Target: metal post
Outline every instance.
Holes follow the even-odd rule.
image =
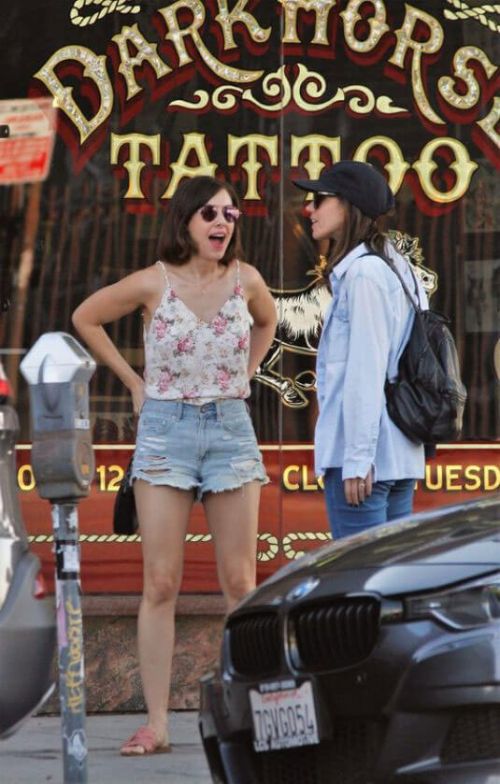
[[[90,433],[88,382],[95,369],[95,361],[72,336],[65,333],[48,333],[42,335],[22,361],[21,370],[30,386],[32,426],[32,463],[39,496],[50,500],[55,546],[56,573],[55,577],[59,665],[59,676],[64,775],[64,784],[87,784],[87,741],[85,729],[85,694],[82,615],[80,596],[80,553],[77,508],[78,499],[88,496],[95,466]]]
[[[87,784],[87,738],[85,728],[85,699],[83,633],[80,582],[80,554],[77,509],[75,502],[52,503],[52,511],[56,564],[56,595],[60,698],[64,777],[64,784]]]

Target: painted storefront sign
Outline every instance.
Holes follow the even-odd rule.
[[[315,416],[315,353],[328,294],[315,285],[321,249],[313,246],[293,177],[317,177],[324,166],[341,158],[368,160],[384,170],[397,197],[396,240],[411,259],[433,297],[433,306],[451,317],[469,393],[463,444],[440,447],[417,491],[417,508],[424,509],[498,489],[500,261],[496,247],[499,229],[499,70],[496,61],[500,20],[494,6],[472,0],[424,0],[416,4],[384,0],[191,0],[109,3],[104,0],[49,3],[51,13],[37,20],[37,36],[25,21],[37,3],[26,0],[22,11],[10,7],[8,29],[16,29],[16,50],[1,31],[0,66],[4,78],[0,98],[50,98],[58,109],[57,137],[50,176],[44,185],[24,309],[15,308],[22,295],[15,288],[27,195],[9,188],[0,189],[1,286],[8,287],[12,306],[0,324],[9,377],[16,379],[20,354],[44,331],[69,329],[71,310],[91,291],[153,261],[167,203],[182,177],[205,173],[231,180],[244,199],[243,235],[246,258],[257,266],[273,290],[280,319],[278,334],[252,386],[252,412],[272,484],[264,489],[259,540],[259,576],[328,538],[320,481],[313,475],[311,445]],[[100,368],[92,381],[91,398],[97,471],[90,499],[80,506],[84,587],[92,592],[140,590],[140,554],[137,540],[116,541],[111,532],[112,500],[134,439],[135,426],[127,394],[112,375]],[[184,590],[216,590],[213,556],[202,514],[198,509],[188,539]],[[50,563],[50,518],[33,487],[28,447],[18,449],[19,484],[30,532],[46,562]],[[142,366],[141,318],[133,316],[109,329],[124,355],[139,372]],[[23,442],[29,441],[26,390],[18,387]]]

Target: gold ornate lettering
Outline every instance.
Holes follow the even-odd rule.
[[[263,29],[258,23],[254,16],[248,13],[245,9],[249,0],[239,0],[234,8],[230,12],[228,9],[227,0],[217,0],[219,11],[215,18],[221,26],[224,38],[224,50],[235,48],[237,45],[234,40],[233,33],[233,25],[238,22],[245,26],[253,40],[260,43],[267,42],[271,33],[271,28]]]
[[[157,54],[157,46],[148,42],[139,31],[136,24],[131,27],[123,27],[118,35],[113,36],[112,40],[116,42],[120,56],[120,63],[118,70],[123,76],[125,80],[127,89],[127,100],[128,100],[144,89],[137,84],[134,73],[134,68],[141,65],[146,61],[152,66],[158,79],[166,75],[172,71]],[[128,43],[130,41],[137,51],[136,55],[132,56],[129,50]]]
[[[354,160],[366,162],[371,149],[376,146],[381,146],[388,151],[390,160],[385,165],[389,175],[389,184],[393,193],[397,193],[401,186],[405,173],[409,169],[409,165],[404,159],[400,146],[393,140],[386,136],[380,135],[371,137],[360,144],[354,154]]]
[[[92,133],[110,116],[113,105],[113,89],[105,67],[106,59],[104,55],[98,56],[91,50],[82,46],[66,46],[56,51],[45,64],[34,76],[44,83],[55,99],[54,104],[63,111],[79,131],[81,145],[85,142]],[[67,60],[75,61],[84,66],[83,76],[93,81],[99,93],[100,101],[99,109],[93,118],[89,119],[82,113],[73,97],[73,87],[64,87],[55,72],[56,67]]]
[[[330,12],[337,4],[337,0],[279,0],[284,9],[284,16],[285,26],[284,30],[283,43],[301,43],[297,33],[297,19],[299,10],[309,11],[313,11],[316,16],[315,32],[312,44],[319,44],[328,45],[327,28],[328,17]]]
[[[422,55],[435,53],[441,48],[443,41],[443,30],[440,24],[435,18],[423,11],[406,4],[406,12],[402,27],[395,31],[397,43],[389,62],[399,68],[404,69],[405,56],[409,50],[413,51],[411,63],[411,73],[413,93],[418,107],[424,117],[436,124],[444,124],[444,122],[433,110],[426,95],[422,75]],[[429,31],[429,37],[427,41],[423,42],[417,40],[412,37],[418,22],[424,23]]]
[[[248,184],[244,199],[258,200],[260,197],[257,188],[257,175],[262,166],[258,159],[257,154],[258,149],[262,149],[266,151],[272,166],[278,165],[278,140],[276,136],[268,136],[260,134],[253,134],[242,137],[238,137],[228,134],[228,165],[236,165],[237,154],[240,149],[247,149],[247,159],[242,163],[242,167],[245,171],[247,175]]]
[[[450,203],[462,197],[468,189],[472,175],[478,167],[470,158],[466,147],[460,141],[447,137],[438,137],[427,143],[423,149],[417,162],[413,163],[413,168],[417,171],[422,189],[427,197],[437,203]],[[453,152],[455,159],[450,165],[456,177],[455,185],[445,193],[437,189],[432,182],[432,175],[438,166],[433,159],[434,152],[441,147],[447,147]]]
[[[476,46],[465,46],[458,49],[453,58],[454,78],[445,75],[438,80],[438,89],[443,98],[453,107],[459,109],[468,109],[476,105],[480,98],[480,88],[473,70],[466,65],[471,59],[480,62],[489,80],[498,69],[489,59],[485,52]],[[462,94],[455,92],[456,78],[461,79],[467,86],[467,92]]]
[[[367,20],[370,30],[369,34],[365,40],[360,40],[355,37],[355,25],[363,18],[359,12],[360,7],[365,3],[365,0],[351,0],[345,10],[340,13],[344,23],[344,35],[349,48],[354,51],[361,53],[366,53],[372,51],[377,45],[385,33],[391,29],[386,22],[386,11],[384,3],[380,0],[372,0],[375,12],[375,16]]]
[[[140,182],[140,175],[142,170],[146,164],[140,158],[141,145],[144,145],[151,151],[154,165],[160,164],[160,135],[147,135],[134,133],[121,136],[117,134],[111,133],[111,140],[110,163],[114,165],[118,164],[118,157],[121,146],[128,145],[129,153],[129,158],[123,165],[129,176],[129,182],[128,189],[124,197],[126,199],[143,199],[144,195],[141,189]]]
[[[295,167],[299,166],[301,153],[305,150],[309,151],[306,159],[303,165],[310,179],[317,179],[320,175],[325,165],[321,159],[321,150],[326,149],[331,153],[332,163],[341,159],[341,137],[329,137],[317,134],[300,137],[295,135],[291,135],[291,166]]]
[[[157,10],[165,20],[168,30],[166,38],[172,42],[179,58],[179,68],[193,61],[186,49],[184,38],[190,37],[204,62],[218,77],[224,80],[237,83],[248,83],[256,80],[263,75],[264,71],[250,71],[238,69],[223,63],[213,56],[206,47],[199,33],[199,28],[203,25],[205,18],[205,8],[199,0],[178,0],[170,6]],[[178,11],[184,8],[190,10],[193,15],[193,21],[188,27],[181,29],[178,22]]]
[[[168,186],[162,196],[165,199],[171,199],[180,181],[184,177],[192,177],[198,175],[204,175],[215,176],[217,165],[212,163],[211,164],[205,144],[205,134],[193,132],[184,134],[184,142],[178,160],[170,165],[173,173]],[[187,165],[187,160],[193,151],[198,159],[198,166],[193,166]]]
[[[483,119],[477,122],[477,124],[491,140],[498,150],[500,147],[500,135],[496,129],[497,126],[500,120],[500,97],[495,97],[492,108],[488,115]]]

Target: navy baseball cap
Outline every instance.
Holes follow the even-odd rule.
[[[360,209],[362,213],[373,219],[386,213],[394,207],[394,196],[382,174],[370,164],[356,161],[340,161],[322,172],[317,180],[297,180],[293,183],[303,190],[309,192],[318,192],[342,197]]]

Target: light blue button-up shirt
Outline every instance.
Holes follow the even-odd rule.
[[[414,316],[414,311],[397,277],[379,256],[368,254],[368,247],[363,243],[354,249],[335,266],[330,276],[332,299],[325,316],[317,357],[317,384],[319,411],[315,432],[315,471],[320,476],[330,467],[342,467],[343,479],[366,476],[372,467],[375,481],[424,477],[424,448],[411,442],[388,417],[384,392],[385,378],[396,379],[398,362],[410,333]],[[414,291],[414,282],[407,261],[387,242],[386,253],[395,263],[410,291]],[[422,307],[428,307],[424,288],[419,283],[419,297]]]

